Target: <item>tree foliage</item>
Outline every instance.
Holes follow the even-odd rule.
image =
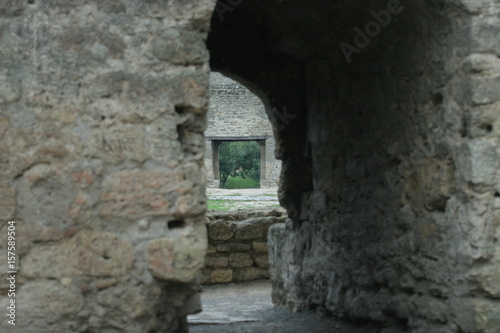
[[[226,182],[229,176],[234,176],[232,177],[240,176],[243,178],[250,178],[259,181],[260,179],[260,148],[256,141],[240,141],[236,142],[224,142],[219,145],[219,160],[220,182],[220,187],[225,189]]]

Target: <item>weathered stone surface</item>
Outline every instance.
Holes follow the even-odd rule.
[[[207,254],[212,254],[217,253],[217,251],[216,247],[212,246],[213,245],[208,245],[207,250]]]
[[[215,3],[211,0],[185,3],[149,1],[11,1],[0,1],[0,182],[0,221],[16,220],[18,281],[19,321],[15,328],[20,332],[82,333],[87,332],[181,332],[187,314],[200,309],[196,301],[195,274],[202,265],[206,246],[206,236],[203,215],[206,208],[203,173],[204,137],[208,105],[209,81],[208,52],[204,42]],[[165,262],[148,261],[147,245],[154,239],[173,239],[174,279],[182,284],[160,281],[166,274]],[[164,55],[157,58],[152,50],[157,43],[164,45]],[[2,320],[0,331],[10,331],[11,327]],[[157,248],[160,257],[169,255]],[[2,236],[0,247],[4,250],[5,240]]]
[[[210,267],[223,268],[228,267],[229,262],[229,258],[227,257],[207,257],[205,260],[205,266]]]
[[[458,315],[457,320],[458,325],[463,332],[481,332],[492,333],[498,330],[500,320],[498,304],[494,302],[483,300],[476,298],[464,299],[460,302],[454,301],[451,305],[456,314]]]
[[[140,287],[133,287],[125,288],[122,286],[115,286],[117,287],[108,288],[97,293],[96,299],[98,304],[105,307],[113,307],[115,311],[117,311],[123,316],[130,317],[130,319],[135,319],[146,314],[151,311],[148,307],[149,302],[148,301],[145,294],[142,292]]]
[[[22,264],[22,273],[27,276],[33,278],[59,278],[67,276],[87,275],[99,277],[117,277],[129,273],[135,259],[133,249],[131,244],[120,239],[115,235],[108,233],[100,233],[89,231],[80,231],[72,238],[66,241],[62,244],[43,245],[31,250],[24,258]]]
[[[450,161],[430,160],[425,158],[417,168],[418,180],[421,186],[426,207],[430,210],[444,210],[447,199],[451,196],[454,189],[454,167]]]
[[[214,222],[209,224],[208,229],[208,235],[210,239],[217,240],[227,240],[234,236],[234,232],[231,225],[222,221],[216,221]]]
[[[224,243],[222,244],[218,244],[216,248],[218,252],[243,252],[248,251],[251,249],[251,245],[243,243]]]
[[[110,278],[106,279],[100,279],[96,281],[95,282],[95,286],[97,290],[101,290],[106,289],[115,285],[116,285],[118,281],[114,278]]]
[[[253,279],[262,279],[269,275],[268,269],[266,274],[261,271],[255,270],[256,266],[260,268],[269,268],[268,255],[267,235],[269,226],[273,224],[279,223],[285,219],[285,212],[281,209],[262,209],[260,210],[243,210],[223,212],[212,212],[208,213],[208,218],[209,242],[213,244],[215,251],[207,254],[205,261],[205,271],[201,277],[202,283],[217,283],[238,282],[240,277],[243,277],[244,281],[249,281]],[[247,230],[251,239],[247,240],[236,239],[236,233],[232,232],[232,236],[227,239],[220,239],[216,240],[211,237],[210,231],[213,224],[215,224],[223,231],[223,225],[227,226],[226,230],[238,229],[243,223],[243,230]],[[217,280],[206,278],[218,267],[226,267],[233,268],[237,273],[231,275],[231,280],[227,277]],[[257,228],[248,227],[248,225],[256,222]],[[240,231],[239,237],[246,237]],[[246,273],[242,270],[250,270]],[[216,238],[220,235],[215,233]]]
[[[213,283],[226,283],[232,281],[233,277],[233,270],[229,269],[216,269],[211,272],[210,278],[210,282]]]
[[[261,279],[268,279],[270,276],[269,269],[260,268],[254,267],[250,267],[252,268],[244,269],[239,269],[235,270],[234,274],[235,276],[234,278],[239,281],[249,281]]]
[[[320,307],[346,318],[406,324],[408,332],[492,332],[498,331],[498,276],[499,150],[499,59],[500,5],[497,0],[381,1],[247,1],[226,12],[214,11],[215,1],[150,1],[0,0],[0,220],[15,219],[21,232],[41,226],[39,239],[27,233],[28,245],[19,245],[18,332],[186,332],[185,315],[198,310],[195,267],[202,265],[205,234],[196,231],[189,237],[184,230],[205,227],[204,160],[210,68],[229,75],[261,95],[276,139],[275,155],[282,160],[280,199],[290,218],[286,226],[269,229],[274,302],[295,309]],[[153,276],[169,277],[170,247],[154,239],[173,240],[175,284]],[[260,241],[251,237],[263,233],[245,225],[232,243]],[[247,269],[217,272],[227,280],[250,274]],[[111,287],[101,281],[114,278],[118,282]],[[13,329],[4,321],[0,323],[2,331]],[[265,273],[252,266],[254,277]],[[149,229],[138,224],[147,217]],[[0,307],[5,308],[7,298],[2,296]],[[43,232],[54,230],[54,238]]]
[[[0,183],[0,210],[2,213],[1,219],[7,220],[11,219],[15,211],[16,207],[15,191],[14,187],[9,186],[5,181],[4,183]]]
[[[267,242],[253,242],[253,243],[252,247],[255,252],[263,252],[267,253],[269,249]]]
[[[175,211],[175,201],[177,197],[172,186],[175,182],[177,177],[175,173],[154,172],[142,171],[124,171],[106,178],[103,183],[103,193],[101,197],[101,216],[110,217],[133,218],[137,218],[142,216],[143,212],[147,211],[154,215],[172,215]]]
[[[72,326],[77,329],[81,324],[78,315],[85,305],[85,299],[81,294],[71,288],[66,287],[60,284],[56,281],[46,281],[31,282],[24,285],[16,291],[16,307],[17,317],[15,322],[17,327],[27,326],[41,330],[42,332],[46,331],[46,326],[36,323],[41,318],[45,317],[46,321],[50,323],[59,323],[59,327],[54,329],[54,332],[62,332],[70,330]],[[0,325],[0,329],[10,331],[13,326],[3,321]],[[1,306],[5,308],[10,298],[2,297],[0,301]],[[18,315],[21,313],[30,313],[29,317]],[[35,324],[33,326],[33,320],[35,320]]]
[[[267,237],[267,231],[270,225],[274,224],[276,219],[270,218],[251,219],[246,221],[240,222],[236,225],[235,235],[235,239],[240,240],[247,240],[254,239],[263,238]]]
[[[206,232],[204,226],[200,226],[195,229],[191,228],[186,228],[176,238],[161,238],[153,240],[147,244],[147,260],[149,269],[155,277],[163,280],[188,283],[194,281],[195,277],[199,274],[199,270],[203,267],[207,244],[206,241]]]
[[[202,65],[205,58],[203,40],[203,36],[201,33],[191,32],[180,32],[175,29],[164,29],[152,42],[152,54],[159,59],[180,65]]]
[[[252,261],[249,254],[245,253],[231,253],[229,256],[229,263],[231,267],[242,268],[247,267],[251,267],[253,262]]]
[[[460,167],[458,168],[463,178],[473,184],[485,186],[493,186],[498,183],[497,173],[500,153],[498,145],[495,140],[475,140],[465,143],[459,150],[459,160],[458,160]]]
[[[263,268],[269,268],[269,258],[268,254],[264,254],[266,255],[259,255],[254,258],[254,261],[258,267]]]

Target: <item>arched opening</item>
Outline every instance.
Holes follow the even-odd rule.
[[[230,78],[220,73],[212,72],[210,78],[210,99],[207,119],[205,164],[207,177],[207,207],[208,251],[200,280],[204,287],[201,295],[205,310],[200,314],[189,317],[193,332],[205,332],[217,324],[243,323],[262,319],[255,312],[272,309],[267,237],[269,227],[274,224],[284,222],[286,212],[278,205],[277,190],[280,176],[281,162],[275,158],[275,142],[273,128],[266,111],[266,100],[260,91],[248,89],[246,85],[253,86],[244,80],[241,84],[236,77]],[[237,182],[250,184],[254,186],[237,186]],[[218,326],[214,330],[224,329]]]
[[[264,102],[254,93],[241,84],[219,73],[213,72],[210,79],[210,99],[207,119],[205,164],[207,169],[207,187],[212,188],[226,188],[227,177],[238,177],[237,169],[255,169],[258,163],[258,169],[250,173],[246,170],[246,175],[258,183],[249,187],[276,187],[278,183],[281,164],[274,156],[275,144],[273,130],[266,113]],[[232,150],[228,146],[232,142],[246,142],[242,144],[232,144]],[[252,150],[253,154],[243,156],[247,150]],[[259,159],[252,164],[248,159]],[[237,150],[238,145],[240,149],[245,146],[246,150]],[[230,158],[237,155],[241,157],[238,159]],[[252,146],[250,142],[256,142],[257,146]],[[240,174],[245,178],[245,173]]]
[[[431,234],[450,223],[445,213],[455,194],[453,147],[434,131],[431,122],[441,122],[451,103],[461,103],[463,97],[446,93],[454,84],[445,78],[456,69],[455,64],[435,60],[457,56],[439,44],[433,36],[451,36],[460,28],[449,19],[455,9],[436,2],[417,3],[409,1],[323,1],[305,2],[297,0],[279,2],[268,0],[227,2],[222,0],[217,3],[207,44],[210,51],[212,69],[236,77],[261,91],[268,103],[266,111],[273,125],[277,146],[277,156],[283,161],[279,200],[287,210],[289,219],[286,224],[271,227],[270,254],[274,303],[294,310],[309,309],[359,320],[373,320],[405,330],[409,327],[433,327],[438,331],[444,324],[430,316],[411,300],[418,293],[420,301],[443,304],[443,313],[452,313],[450,272],[458,269],[447,264],[454,256],[439,254],[438,247],[418,247]],[[448,248],[453,246],[453,238],[439,239],[436,244]],[[446,135],[460,137],[459,122],[453,129],[449,128]],[[436,262],[442,268],[436,273]]]
[[[211,279],[247,276],[245,270],[219,270],[230,261],[253,273],[263,273],[260,266],[271,265],[274,304],[295,310],[314,309],[319,315],[338,316],[362,323],[375,322],[374,332],[497,333],[500,326],[500,249],[499,50],[500,3],[496,0],[231,0],[29,1],[0,0],[0,223],[0,251],[9,256],[0,266],[9,269],[9,279],[1,284],[0,309],[9,310],[0,327],[25,332],[186,332],[188,315],[200,310],[198,279],[207,252],[218,253],[207,244],[206,183],[204,164],[206,119],[209,100],[209,66],[247,86],[263,100],[276,140],[276,153],[282,164],[279,200],[287,210],[285,223],[271,226],[268,245],[253,239],[264,234],[247,224],[228,226],[221,223],[210,232],[220,241],[234,237],[233,249],[252,249],[256,253],[212,261]],[[216,328],[216,332],[314,332],[311,325],[299,330],[294,315],[278,322],[252,323],[245,327]],[[358,332],[356,325],[347,324],[339,332]],[[269,251],[269,263],[262,259],[263,250]],[[335,322],[318,332],[331,332]],[[239,213],[228,212],[226,221]]]

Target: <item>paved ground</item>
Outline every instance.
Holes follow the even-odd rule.
[[[209,200],[219,200],[230,201],[230,203],[221,203],[220,207],[228,208],[223,210],[241,209],[270,207],[279,206],[277,195],[277,187],[273,187],[271,188],[241,189],[231,189],[209,188],[207,190],[207,196]]]
[[[189,316],[188,320],[190,324],[190,333],[330,333],[379,333],[381,328],[370,325],[355,325],[338,319],[328,318],[322,318],[311,312],[294,313],[290,311],[273,307],[270,296],[271,290],[270,282],[266,280],[235,284],[205,286],[202,293],[203,313]]]

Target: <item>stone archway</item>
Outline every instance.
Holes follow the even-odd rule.
[[[293,309],[320,308],[348,318],[375,320],[413,332],[495,332],[500,322],[495,275],[499,273],[498,254],[498,211],[495,205],[498,188],[498,138],[491,118],[484,118],[484,111],[498,109],[499,93],[489,93],[498,75],[500,50],[491,44],[493,36],[484,20],[498,23],[499,6],[491,2],[478,4],[467,1],[307,1],[263,1],[218,2],[208,41],[212,68],[241,78],[264,92],[269,103],[268,114],[275,127],[283,130],[276,134],[278,156],[283,160],[280,200],[289,212],[290,222],[271,230],[271,255],[274,302]],[[295,116],[283,126],[284,114]]]
[[[499,3],[493,0],[349,0],[161,1],[154,0],[86,1],[36,1],[0,0],[0,210],[2,254],[10,247],[7,231],[16,224],[16,256],[0,265],[16,271],[15,297],[5,283],[0,286],[9,296],[0,298],[3,310],[16,300],[16,328],[25,332],[178,332],[186,330],[186,315],[199,310],[196,274],[202,265],[206,246],[204,149],[210,66],[260,92],[275,132],[277,157],[283,161],[280,198],[291,220],[271,230],[274,302],[296,309],[315,308],[356,320],[375,320],[413,332],[496,333],[500,325],[499,164]],[[2,320],[2,330],[14,326]]]
[[[272,127],[265,111],[265,104],[258,96],[236,81],[217,73],[211,73],[210,98],[210,104],[207,118],[206,143],[205,164],[207,168],[207,187],[219,187],[219,164],[218,145],[223,142],[246,141],[255,141],[261,146],[260,167],[260,187],[278,186],[281,163],[274,157],[275,141]]]

